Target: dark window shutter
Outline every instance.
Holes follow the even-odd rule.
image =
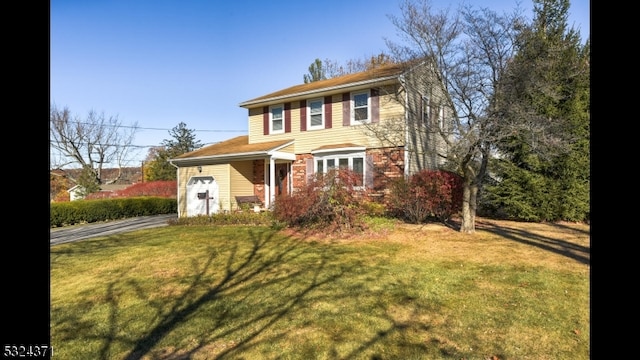
[[[350,110],[350,93],[343,93],[342,97],[343,113],[343,126],[349,126],[350,124],[350,115],[351,117]]]
[[[290,133],[291,131],[291,103],[285,103],[284,105],[285,115],[284,113],[285,120],[284,118],[285,123],[285,125],[284,123],[285,133]]]
[[[307,111],[306,100],[301,100],[300,103],[300,131],[306,131],[307,129]]]
[[[314,160],[313,158],[310,158],[306,159],[306,174],[307,184],[311,180],[314,173],[313,168],[314,170]]]
[[[365,183],[365,187],[371,189],[373,189],[374,185],[374,167],[373,156],[371,155],[366,155],[366,160],[365,158],[366,164]]]
[[[332,128],[332,96],[326,96],[324,99],[325,122],[325,128],[328,129]]]
[[[268,106],[264,106],[263,109],[263,134],[265,135],[269,135],[269,108]]]
[[[371,123],[378,123],[379,121],[379,90],[377,89],[371,89],[371,97],[370,101],[371,105]]]

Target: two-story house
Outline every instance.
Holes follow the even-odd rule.
[[[237,196],[257,196],[264,208],[268,208],[281,194],[288,194],[305,185],[311,175],[337,167],[347,167],[362,176],[361,184],[383,195],[388,179],[409,174],[422,169],[434,169],[441,165],[437,152],[443,151],[444,142],[438,140],[445,126],[441,90],[432,80],[429,64],[422,63],[413,66],[398,64],[382,66],[367,71],[294,86],[245,101],[238,105],[248,110],[248,135],[240,136],[187,153],[172,159],[171,163],[177,168],[179,216],[194,216],[238,209]]]

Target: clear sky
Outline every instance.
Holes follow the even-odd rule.
[[[195,132],[196,138],[206,145],[247,133],[248,113],[239,103],[271,92],[302,83],[309,66],[316,58],[327,59],[343,64],[350,59],[361,59],[387,50],[385,39],[396,40],[396,31],[388,15],[400,16],[399,0],[335,0],[313,1],[275,0],[50,0],[50,101],[59,108],[68,107],[73,114],[84,118],[90,110],[119,118],[125,126],[137,122],[139,128],[134,143],[137,147],[128,166],[138,166],[146,156],[150,146],[158,146],[165,139],[172,139],[168,131],[182,122]],[[580,30],[583,41],[589,36],[590,0],[572,0],[568,24]],[[487,7],[499,12],[516,9],[517,0],[467,0],[476,6]],[[444,0],[434,0],[434,7],[455,9],[458,3]],[[521,0],[520,5],[527,17],[532,18],[532,1]]]

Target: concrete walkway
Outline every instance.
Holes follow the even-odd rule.
[[[143,229],[158,227],[167,226],[170,219],[177,219],[177,214],[166,214],[162,215],[144,216],[133,218],[106,222],[86,224],[50,229],[50,246],[90,238]]]

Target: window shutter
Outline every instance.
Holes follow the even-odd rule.
[[[371,123],[378,123],[379,121],[379,90],[377,89],[371,89],[371,100],[370,98],[371,106]]]
[[[269,135],[269,108],[268,106],[264,106],[263,109],[263,134],[265,135]]]
[[[285,117],[284,121],[285,123],[284,125],[285,133],[290,133],[291,131],[291,104],[290,102],[284,104],[284,108],[285,112],[284,117]]]
[[[346,92],[348,93],[343,93],[342,97],[343,113],[343,126],[349,126],[350,124],[350,119],[351,115],[350,110],[350,93]]]
[[[325,128],[328,129],[332,128],[332,96],[325,96],[324,101],[325,121]]]
[[[313,171],[314,167],[314,159],[312,158],[308,158],[310,159],[306,159],[306,179],[308,184],[310,180],[311,180],[314,173]]]
[[[301,100],[300,103],[300,131],[306,131],[307,129],[307,111],[306,100]]]
[[[375,188],[374,187],[374,167],[373,156],[371,155],[366,155],[366,170],[364,182],[365,182],[365,187],[371,189]]]

